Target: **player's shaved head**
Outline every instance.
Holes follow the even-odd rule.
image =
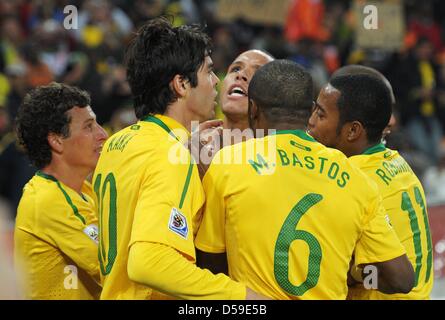
[[[253,53],[264,57],[265,58],[270,61],[273,61],[275,59],[271,54],[264,50],[254,49],[250,49],[239,55],[241,56],[243,54]]]
[[[303,67],[298,64],[288,60],[275,60],[266,64],[257,71],[251,80],[248,91],[250,108],[252,103],[255,103],[257,107],[264,115],[270,125],[277,124],[283,122],[292,123],[305,126],[310,116],[311,112],[313,92],[313,84],[311,76]]]

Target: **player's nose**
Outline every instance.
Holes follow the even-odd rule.
[[[238,71],[237,72],[236,77],[238,81],[240,79],[246,82],[248,81],[248,78],[246,72],[242,69]]]
[[[97,137],[98,141],[104,142],[102,141],[104,141],[108,138],[108,134],[104,128],[98,124],[97,123],[98,128],[98,132]]]

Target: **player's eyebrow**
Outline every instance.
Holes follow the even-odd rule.
[[[252,66],[254,67],[253,68],[256,70],[258,70],[261,66],[262,68],[262,65],[256,64]]]
[[[245,64],[243,61],[237,60],[233,62],[229,67],[229,69],[233,67],[234,66],[239,65],[244,66]]]
[[[324,113],[326,113],[326,112],[325,108],[316,101],[314,100],[313,102],[315,107],[319,109]]]
[[[83,124],[87,124],[87,123],[95,121],[95,117],[89,117],[91,118],[86,118],[88,119],[84,120]]]

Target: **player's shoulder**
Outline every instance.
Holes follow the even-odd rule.
[[[380,165],[385,161],[390,161],[390,160],[400,156],[397,151],[393,150],[387,148],[381,144],[380,144],[366,150],[362,153],[357,155],[352,156],[349,158],[352,163],[357,166],[363,169],[367,168],[371,169]]]
[[[388,163],[393,162],[396,164],[407,164],[406,160],[403,157],[397,150],[386,148],[382,143],[367,150],[361,154],[352,156],[349,159],[353,164],[362,168],[369,168],[378,167],[386,162]]]
[[[336,149],[323,146],[324,147],[320,148],[318,156],[320,157],[322,156],[331,160],[331,162],[335,162],[348,174],[349,180],[348,184],[353,187],[348,189],[354,193],[373,197],[377,195],[379,191],[377,186],[375,182],[355,163],[342,152]]]
[[[333,148],[327,147],[317,142],[317,148],[315,151],[318,157],[323,157],[328,159],[332,162],[336,162],[353,175],[357,175],[361,177],[363,175],[359,169],[358,166],[351,162],[349,158],[341,151]]]
[[[141,163],[146,163],[145,159],[148,158],[153,159],[163,152],[163,148],[162,144],[156,143],[156,132],[147,132],[146,124],[142,122],[138,122],[119,131],[110,136],[104,144],[96,168],[94,176],[100,173],[111,171],[115,171],[119,168],[124,168],[128,169],[129,166],[136,165],[139,167]]]
[[[118,131],[109,137],[106,141],[103,147],[102,151],[107,153],[113,151],[123,151],[127,146],[131,140],[136,140],[141,139],[140,136],[142,131],[140,130],[141,126],[138,124],[134,124]]]
[[[162,128],[150,122],[139,121],[135,124],[129,126],[117,132],[108,138],[102,150],[106,154],[114,155],[114,151],[122,153],[143,153],[152,150],[156,150],[157,153],[168,150],[174,145],[180,143],[174,133],[168,133]]]
[[[387,148],[375,153],[357,155],[350,158],[351,162],[358,167],[368,175],[372,177],[374,181],[387,186],[392,185],[387,182],[390,181],[417,181],[419,180],[412,168],[404,158],[398,151]]]
[[[231,145],[223,146],[220,150],[216,152],[211,161],[204,177],[206,181],[210,175],[211,176],[216,179],[216,177],[226,177],[241,174],[245,174],[249,171],[243,170],[243,164],[247,164],[249,160],[248,157],[252,155],[250,151],[254,149],[250,148],[255,144],[257,139],[249,139],[249,140],[236,143]]]
[[[59,208],[64,206],[66,201],[64,196],[57,184],[57,180],[43,177],[36,174],[25,186],[23,192],[19,205],[17,215],[17,225],[37,224],[34,226],[36,227],[45,221],[54,212],[59,210]]]
[[[57,184],[58,182],[56,179],[48,175],[46,175],[38,171],[28,182],[25,186],[23,190],[23,199],[34,199],[39,202],[53,199],[58,197],[60,191]]]

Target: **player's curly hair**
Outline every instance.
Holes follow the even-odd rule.
[[[88,93],[77,88],[63,84],[53,82],[46,86],[40,86],[30,91],[25,97],[22,104],[19,108],[16,120],[16,129],[19,142],[24,148],[31,162],[39,169],[40,169],[50,164],[52,158],[51,149],[47,139],[49,133],[59,134],[66,138],[70,136],[69,126],[71,119],[66,112],[75,107],[84,107],[89,106],[91,101]]]
[[[211,40],[198,25],[173,27],[171,22],[164,16],[150,21],[141,27],[127,49],[125,58],[127,69],[127,76],[134,98],[135,115],[140,119],[149,114],[163,114],[171,103],[175,102],[178,98],[174,89],[170,87],[170,82],[177,74],[189,81],[192,87],[196,87],[198,83],[197,72],[204,62],[206,57],[211,51]]]

